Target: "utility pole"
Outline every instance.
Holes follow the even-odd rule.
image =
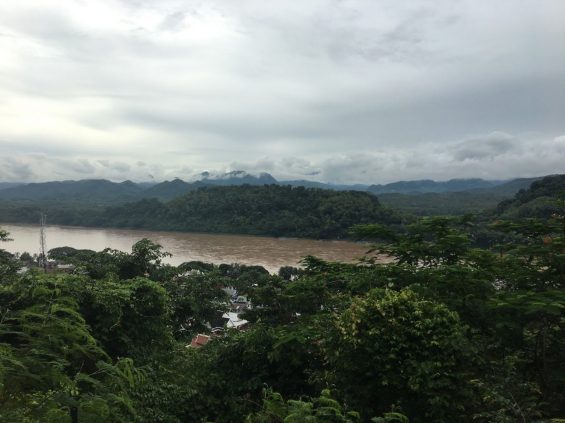
[[[47,272],[47,267],[46,244],[46,234],[45,230],[46,220],[46,215],[43,213],[41,213],[40,218],[40,260],[41,260],[40,264],[43,268],[45,273]]]

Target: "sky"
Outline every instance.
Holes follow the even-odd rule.
[[[106,178],[111,180],[158,181],[175,178],[195,179],[200,172],[222,173],[229,171],[268,172],[279,179],[304,179],[340,183],[384,183],[401,180],[467,178],[503,179],[565,173],[565,2],[561,0],[419,0],[409,2],[394,0],[200,0],[4,0],[0,2],[0,182]]]

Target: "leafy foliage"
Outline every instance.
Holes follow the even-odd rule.
[[[155,213],[178,211],[179,226],[188,214],[209,213],[218,206],[214,230],[230,224],[249,229],[251,217],[265,228],[272,219],[294,219],[291,213],[303,214],[295,231],[308,226],[312,234],[327,226],[329,233],[340,233],[352,219],[361,224],[352,232],[375,243],[365,260],[355,264],[333,263],[306,256],[300,269],[284,268],[275,276],[259,266],[189,262],[176,267],[162,263],[166,254],[159,245],[143,239],[128,253],[109,249],[99,252],[64,247],[50,251],[50,257],[75,265],[74,274],[43,274],[34,269],[21,274],[19,258],[0,251],[0,420],[10,422],[234,422],[278,422],[282,421],[403,423],[437,421],[480,422],[551,421],[565,414],[564,273],[565,211],[558,201],[551,215],[495,221],[488,225],[467,216],[426,218],[399,226],[369,224],[383,211],[374,200],[348,193],[335,197],[316,191],[267,187],[239,187],[246,202],[228,220],[229,191],[201,190],[174,204],[149,203],[127,224],[149,222]],[[252,303],[241,316],[251,323],[247,331],[225,330],[201,348],[188,347],[191,337],[208,331],[233,306],[224,290],[248,297]],[[308,216],[314,204],[322,209]],[[8,234],[0,231],[0,240],[8,240]],[[352,213],[358,206],[365,209],[361,214]],[[218,204],[220,191],[228,196]],[[331,221],[337,215],[343,225]],[[292,203],[294,211],[283,208]]]
[[[332,398],[329,390],[323,390],[319,398],[313,398],[309,401],[301,400],[292,400],[284,401],[283,397],[278,393],[270,391],[265,391],[262,410],[247,417],[246,422],[251,423],[274,423],[283,421],[290,423],[309,422],[318,423],[355,423],[360,421],[360,417],[358,413],[353,411],[344,412],[344,408],[339,402]]]
[[[565,190],[565,175],[554,175],[547,176],[540,180],[533,182],[528,189],[522,189],[515,194],[514,198],[503,201],[497,206],[497,213],[503,217],[508,218],[532,218],[536,217],[541,218],[547,218],[559,210],[560,206],[551,200],[564,196]]]
[[[2,301],[0,331],[0,401],[2,405],[0,415],[4,421],[32,421],[36,419],[43,421],[76,421],[80,414],[82,421],[94,421],[104,416],[113,421],[129,421],[135,414],[126,389],[140,380],[142,374],[134,368],[132,360],[122,359],[112,362],[93,336],[79,311],[79,307],[75,299],[67,295],[58,283],[31,276],[15,286],[2,286],[0,293]]]
[[[335,339],[329,341],[327,347],[331,363],[335,370],[335,384],[340,387],[346,399],[367,416],[378,414],[390,409],[394,405],[399,405],[411,415],[422,416],[418,421],[437,421],[453,419],[465,413],[464,406],[469,389],[465,381],[466,365],[471,364],[473,359],[473,350],[465,336],[465,332],[456,314],[450,311],[443,305],[420,299],[408,289],[400,292],[373,290],[363,297],[356,299],[337,321]]]

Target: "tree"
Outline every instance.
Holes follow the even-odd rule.
[[[4,242],[12,240],[9,237],[9,233],[7,231],[0,229],[0,242]]]
[[[31,263],[33,260],[33,258],[30,253],[26,252],[24,252],[19,256],[19,260],[25,263]]]
[[[474,360],[473,350],[465,336],[465,330],[456,314],[443,305],[417,297],[413,292],[406,290],[401,292],[373,290],[364,297],[355,298],[351,305],[336,321],[333,339],[328,340],[326,346],[330,368],[334,370],[332,379],[347,402],[367,417],[382,414],[397,404],[413,421],[442,421],[455,420],[464,414],[466,399],[470,392],[465,368]]]
[[[77,302],[59,285],[50,280],[32,276],[16,284],[3,286],[0,295],[0,419],[7,422],[34,421],[58,422],[68,421],[73,423],[95,421],[104,418],[117,422],[131,421],[135,414],[127,390],[140,381],[142,375],[133,365],[131,360],[125,358],[112,362],[93,336],[80,312]]]
[[[5,280],[0,282],[5,282],[9,279],[13,278],[18,270],[21,268],[21,263],[14,259],[13,255],[2,249],[0,249],[0,278]],[[11,240],[7,231],[0,229],[0,242],[7,242]]]
[[[440,217],[428,217],[406,226],[404,232],[398,232],[382,225],[357,225],[352,228],[352,232],[360,238],[382,241],[370,251],[386,255],[394,258],[397,264],[401,265],[405,264],[424,267],[432,267],[445,264],[450,265],[460,263],[464,255],[469,249],[471,242],[468,234],[462,230],[470,224],[471,216],[464,216],[460,218]]]
[[[138,362],[144,363],[149,361],[154,354],[170,347],[172,339],[169,310],[169,298],[165,289],[158,283],[148,279],[139,277],[124,281],[101,280],[94,283],[83,283],[77,277],[63,277],[69,289],[76,289],[75,295],[79,298],[80,311],[91,328],[94,335],[104,348],[108,355],[115,359],[126,356],[134,358]]]
[[[148,276],[159,268],[164,258],[172,255],[170,253],[162,251],[162,246],[146,238],[145,238],[133,244],[131,255],[118,250],[105,250],[105,252],[111,255],[117,265],[120,279],[128,279],[140,276]]]
[[[171,317],[174,335],[179,339],[190,338],[199,332],[208,330],[207,325],[213,322],[228,308],[228,295],[221,289],[223,280],[217,273],[196,274],[185,276],[176,276],[163,284],[169,295],[171,311]]]
[[[297,423],[305,422],[320,423],[355,423],[360,422],[360,418],[359,413],[352,411],[344,411],[345,407],[337,401],[333,399],[329,390],[323,390],[321,394],[318,398],[314,398],[284,401],[283,397],[278,393],[271,390],[264,390],[263,407],[261,411],[247,416],[246,423],[276,423],[280,422]]]

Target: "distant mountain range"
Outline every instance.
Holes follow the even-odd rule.
[[[368,191],[377,194],[392,193],[409,194],[434,193],[465,191],[473,189],[486,189],[503,184],[508,181],[492,181],[475,178],[471,179],[453,179],[446,181],[438,182],[431,180],[401,181],[383,185],[372,185],[368,187]]]
[[[108,203],[132,201],[138,199],[144,189],[138,185],[130,181],[116,183],[106,180],[96,180],[65,181],[59,181],[40,183],[34,183],[26,184],[0,189],[0,200],[50,201],[79,202],[97,202]]]
[[[24,185],[24,183],[10,182],[0,182],[0,190],[8,188],[16,187],[17,186]]]
[[[540,178],[515,179],[510,181],[491,181],[480,179],[455,179],[439,182],[431,180],[402,181],[381,185],[345,185],[302,180],[277,180],[268,173],[253,175],[243,171],[235,171],[220,175],[212,175],[207,172],[201,173],[199,181],[189,182],[178,179],[154,184],[126,181],[118,183],[100,179],[22,184],[12,183],[0,183],[0,200],[31,202],[39,201],[48,202],[75,202],[105,205],[118,204],[145,198],[155,198],[165,202],[202,187],[211,186],[260,185],[288,185],[344,191],[349,190],[369,192],[380,196],[384,194],[398,194],[417,195],[433,193],[437,194],[469,191],[496,194],[497,198],[502,197],[508,198]]]

